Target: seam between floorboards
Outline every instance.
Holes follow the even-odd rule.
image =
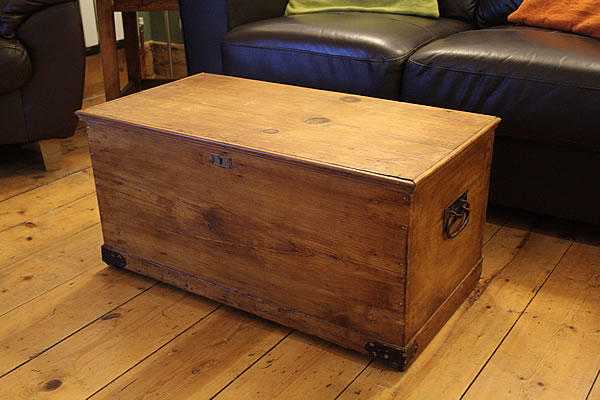
[[[129,372],[166,346],[173,341],[190,330],[198,324],[208,318],[214,313],[218,310],[222,308],[222,304],[218,304],[215,308],[191,324],[186,328],[169,340],[147,355],[143,357],[137,362],[132,365],[120,374],[90,395],[86,397],[86,400],[90,399],[101,392],[109,386],[114,382]]]
[[[67,340],[84,329],[85,329],[99,320],[104,316],[114,311],[118,308],[128,303],[149,290],[160,283],[156,281],[147,288],[141,291],[135,295],[111,309],[77,329],[48,347],[38,352],[35,357],[33,357],[25,361],[1,375],[0,374],[0,379],[4,378],[13,372],[27,364],[66,340]]]
[[[95,226],[100,225],[100,220],[88,226],[83,227],[82,229],[70,235],[66,236],[60,240],[58,244],[46,246],[39,249],[29,254],[24,257],[13,260],[5,264],[0,264],[0,271],[13,265],[23,261],[28,260],[27,259],[47,250],[53,249],[57,247],[67,240]]]
[[[0,318],[2,318],[8,314],[21,307],[56,289],[80,277],[85,274],[90,272],[94,268],[102,265],[102,263],[94,264],[94,265],[88,269],[86,269],[62,282],[57,284],[54,286],[35,296],[17,305],[1,314],[0,313]]]
[[[482,250],[483,248],[483,247],[487,245],[498,233],[500,231],[504,228],[504,225],[500,225],[499,227],[487,240],[483,241],[482,246]]]
[[[14,228],[19,226],[35,218],[39,218],[47,215],[57,210],[64,208],[73,204],[91,195],[96,194],[96,190],[92,190],[92,191],[83,195],[82,196],[68,202],[60,205],[47,211],[31,217],[27,219],[23,222],[5,228],[0,230],[0,234]]]
[[[268,354],[272,351],[278,346],[293,333],[296,331],[294,329],[290,329],[288,333],[285,335],[271,347],[253,362],[249,365],[214,394],[209,397],[209,400],[213,400],[222,393],[236,381],[244,374],[253,367]]]
[[[348,389],[367,369],[373,362],[373,359],[370,359],[357,375],[342,389],[334,399],[335,400],[339,399]]]
[[[589,400],[589,398],[597,382],[600,375],[600,370],[599,368],[595,377],[585,398],[585,400]]]
[[[32,187],[17,193],[1,200],[0,199],[0,203],[11,199],[18,196],[22,195],[26,193],[52,184],[59,181],[59,180],[64,179],[70,176],[88,169],[92,169],[91,165],[85,167],[71,172],[54,180],[48,182],[41,185]]]
[[[502,338],[491,354],[479,370],[460,397],[459,400],[463,400],[466,395],[484,370],[493,358],[527,310],[539,293],[556,270],[574,244],[572,239],[571,242],[552,269],[543,280],[541,285],[540,285],[514,322]]]

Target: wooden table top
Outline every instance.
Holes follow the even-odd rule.
[[[497,125],[500,120],[495,117],[346,94],[209,74],[199,74],[159,87],[118,99],[78,112],[85,121],[102,121],[144,127],[174,135],[192,137],[202,141],[219,143],[250,150],[257,153],[267,153],[302,162],[315,163],[373,175],[416,182],[442,162]]]

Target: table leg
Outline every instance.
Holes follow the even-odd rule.
[[[137,16],[136,12],[123,12],[122,15],[125,40],[124,39],[126,61],[127,65],[129,84],[133,86],[136,90],[140,90],[142,77],[140,60],[139,35],[137,21]]]
[[[104,85],[105,89],[106,101],[120,97],[120,91],[118,58],[112,0],[97,0],[97,22],[99,34],[99,43],[102,61]]]

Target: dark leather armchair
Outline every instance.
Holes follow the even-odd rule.
[[[287,0],[180,0],[189,71],[221,73],[256,79],[312,87],[495,115],[503,119],[496,136],[490,193],[491,203],[600,224],[600,40],[568,33],[506,24],[507,16],[519,6],[522,0],[439,0],[441,18],[437,20],[410,16],[342,12],[283,16]]]
[[[78,3],[74,1],[60,0],[0,0],[0,144],[30,143],[52,138],[62,138],[70,136],[74,133],[77,121],[73,112],[81,107],[83,93],[85,52],[82,25]]]

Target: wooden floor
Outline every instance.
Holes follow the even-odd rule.
[[[85,133],[81,130],[75,137],[64,142],[64,169],[46,174],[35,152],[0,149],[0,399],[281,399],[406,399],[429,400],[460,399],[561,399],[600,400],[600,240],[590,228],[513,213],[493,213],[486,226],[483,274],[479,286],[406,373],[390,371],[364,357],[308,336],[122,270],[107,268],[100,260],[101,231]],[[92,93],[92,103],[102,96]]]

